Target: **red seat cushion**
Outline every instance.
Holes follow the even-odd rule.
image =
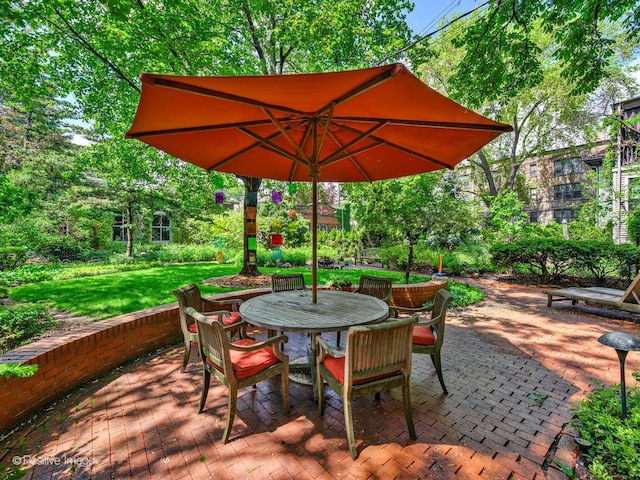
[[[241,320],[241,317],[239,312],[230,312],[230,317],[226,317],[224,314],[222,317],[222,321],[225,326],[228,326],[233,324],[236,323]]]
[[[413,344],[429,346],[434,345],[436,340],[429,326],[418,326],[413,328]]]
[[[235,377],[241,379],[247,378],[254,375],[279,362],[279,360],[275,355],[271,346],[268,346],[258,350],[249,352],[242,352],[234,350],[230,351],[231,362]],[[258,343],[253,339],[242,339],[232,343],[235,345],[246,346]],[[221,371],[221,368],[207,359],[208,364]]]
[[[241,320],[241,316],[239,312],[230,312],[230,317],[222,316],[222,321],[225,326],[228,326],[236,323]],[[197,333],[196,323],[188,325],[188,330],[192,333]],[[217,319],[217,315],[215,318]]]
[[[340,384],[344,385],[345,363],[345,357],[334,357],[326,355],[323,361],[324,365]],[[376,376],[362,379],[354,381],[353,384],[357,385],[383,378],[393,376],[399,373],[399,372],[393,372],[389,374]]]

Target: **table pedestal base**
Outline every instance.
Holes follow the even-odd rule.
[[[311,366],[307,358],[298,358],[290,361],[289,368],[289,378],[290,380],[300,384],[312,386],[313,384],[313,380],[311,372]]]

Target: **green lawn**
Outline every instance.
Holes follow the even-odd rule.
[[[44,302],[53,307],[64,309],[75,315],[83,315],[98,319],[107,318],[177,301],[171,292],[178,287],[191,283],[199,284],[204,295],[209,295],[232,290],[200,284],[207,278],[238,274],[240,267],[236,265],[218,265],[214,263],[197,263],[193,264],[175,264],[141,270],[27,284],[9,290],[9,297],[20,302]],[[339,271],[331,270],[318,270],[318,282],[321,286],[337,276],[349,276],[356,285],[360,276],[364,273],[395,277],[397,283],[404,283],[403,273],[384,271],[372,271],[364,269]],[[292,269],[260,268],[263,274],[284,273],[304,273],[306,283],[311,285],[311,271],[303,268]],[[427,281],[431,277],[421,276],[412,276],[411,282]]]

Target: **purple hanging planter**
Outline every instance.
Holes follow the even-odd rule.
[[[279,191],[273,191],[272,194],[272,201],[275,203],[279,203],[282,201],[281,192]]]
[[[223,204],[224,200],[224,193],[220,191],[216,191],[215,194],[215,198],[216,204]]]

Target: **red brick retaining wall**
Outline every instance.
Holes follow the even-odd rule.
[[[25,378],[12,377],[8,379],[0,376],[0,433],[4,433],[28,415],[37,411],[79,385],[103,373],[145,353],[172,343],[182,338],[179,322],[177,302],[104,320],[76,328],[70,333],[40,340],[0,356],[0,363],[11,363],[38,364],[39,368],[34,376]],[[257,289],[218,295],[216,299],[233,298],[246,299],[269,292],[271,289]]]
[[[407,284],[393,285],[392,290],[392,294],[391,305],[413,308],[421,307],[425,303],[434,298],[438,290],[447,287],[448,280],[442,281],[433,281],[415,284]]]
[[[179,323],[177,302],[104,320],[80,327],[67,334],[40,340],[0,356],[0,363],[38,364],[39,368],[34,376],[25,378],[12,377],[8,379],[0,376],[0,433],[4,433],[28,415],[37,411],[79,385],[132,359],[181,339],[182,335]],[[392,305],[414,307],[420,306],[433,297],[439,288],[446,287],[447,281],[393,286]],[[263,288],[217,295],[216,299],[234,298],[247,299],[270,292],[269,288]]]

